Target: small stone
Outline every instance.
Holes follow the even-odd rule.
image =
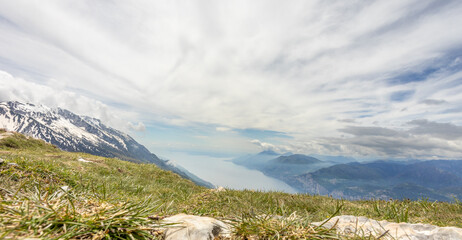
[[[86,160],[82,158],[79,158],[78,161],[81,162],[88,163],[92,163],[92,161]]]
[[[18,167],[20,166],[16,163],[7,163],[8,166],[14,167]]]
[[[227,190],[223,187],[221,186],[218,187],[214,189],[211,189],[212,192],[223,192]]]
[[[164,232],[165,236],[164,240],[184,240],[182,239],[195,240],[211,239],[220,238],[229,238],[231,234],[231,227],[225,223],[216,219],[208,217],[203,217],[191,215],[182,214],[178,214],[164,219],[161,223],[168,224],[173,224],[167,227]]]
[[[440,227],[428,224],[397,223],[385,221],[379,221],[363,217],[359,217],[347,215],[339,216],[334,217],[325,223],[323,222],[316,222],[312,225],[319,226],[324,223],[323,227],[328,228],[334,227],[339,235],[350,235],[364,237],[372,236],[381,238],[379,239],[408,240],[433,239],[458,240],[462,239],[462,229],[454,227]]]
[[[0,165],[1,165],[5,162],[4,159],[0,158]]]

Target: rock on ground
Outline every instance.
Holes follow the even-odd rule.
[[[14,167],[18,167],[19,165],[16,163],[7,163],[8,166]]]
[[[182,214],[179,214],[163,219],[162,224],[174,224],[167,227],[165,231],[165,240],[212,240],[218,237],[226,238],[231,236],[230,226],[223,222],[213,218]]]
[[[94,163],[92,161],[86,160],[82,158],[78,158],[80,159],[76,159],[80,162],[89,163]]]
[[[454,227],[440,227],[428,224],[397,223],[385,221],[378,221],[364,217],[357,217],[355,216],[345,215],[343,216],[338,216],[334,217],[324,224],[323,227],[330,228],[334,227],[337,231],[338,234],[345,235],[366,237],[371,235],[375,237],[380,237],[380,239],[407,240],[462,240],[462,229]],[[324,222],[317,222],[312,224],[318,226]]]
[[[214,189],[210,189],[211,192],[223,192],[227,190],[223,187],[221,186],[218,187]]]

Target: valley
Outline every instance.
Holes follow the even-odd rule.
[[[299,154],[284,154],[280,155],[273,152],[262,152],[255,155],[234,159],[233,162],[251,169],[257,170],[268,176],[282,180],[301,193],[328,195],[340,199],[402,199],[409,199],[413,200],[424,199],[443,201],[451,201],[462,198],[462,161],[458,160],[404,161],[380,160],[369,162],[354,162],[338,164],[334,162],[322,161],[313,157]]]

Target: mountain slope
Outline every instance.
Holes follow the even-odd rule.
[[[314,171],[331,165],[330,163],[324,162],[312,157],[300,154],[291,154],[293,155],[280,156],[267,162],[265,165],[260,166],[258,170],[262,172],[266,175],[279,179],[286,182],[288,177]]]
[[[116,157],[127,161],[149,163],[153,163],[163,169],[172,171],[187,179],[193,180],[188,174],[160,159],[128,135],[105,125],[98,119],[78,115],[66,110],[58,108],[52,109],[42,105],[26,104],[15,102],[0,102],[0,128],[4,128],[10,131],[15,131],[36,138],[41,139],[56,146],[65,151],[89,153],[95,155],[107,157]],[[213,187],[213,185],[196,177],[194,181],[197,184],[208,187]]]
[[[301,154],[297,154],[287,153],[282,155],[272,151],[264,151],[257,154],[234,159],[233,163],[244,166],[247,168],[257,170],[268,176],[290,183],[286,181],[292,176],[314,171],[332,165],[332,163],[323,161],[313,157]]]
[[[257,169],[266,164],[271,160],[276,158],[280,156],[280,154],[270,150],[266,151],[264,151],[254,155],[249,155],[233,159],[232,162],[236,164],[244,166],[250,169]]]
[[[277,159],[272,160],[272,163],[285,164],[298,164],[302,165],[307,164],[312,164],[321,163],[321,161],[313,157],[308,156],[300,154],[291,154],[293,155],[286,156],[282,156],[275,158]]]
[[[370,198],[387,199],[391,198],[402,199],[406,198],[413,199],[428,198],[432,200],[451,201],[455,197],[460,198],[462,195],[462,172],[458,170],[462,169],[462,161],[452,160],[453,161],[439,160],[437,161],[429,161],[410,163],[387,161],[378,161],[367,163],[357,163],[339,164],[313,172],[290,177],[288,183],[292,186],[303,192],[329,194],[335,197],[340,197],[350,199]]]
[[[282,155],[269,151],[265,151],[258,154],[238,158],[233,160],[234,164],[242,165],[248,168],[258,170],[266,175],[283,181],[301,193],[328,195],[338,198],[351,199],[418,199],[427,198],[431,200],[446,201],[452,201],[456,198],[462,198],[462,161],[452,160],[441,160],[423,161],[417,160],[403,161],[381,160],[370,162],[346,162],[354,159],[343,157],[329,157],[323,156],[323,160],[310,156],[299,154],[288,154]],[[332,161],[337,160],[342,163]]]

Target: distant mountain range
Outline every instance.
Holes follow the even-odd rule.
[[[249,155],[238,158],[232,160],[233,163],[244,166],[250,169],[254,169],[259,170],[260,167],[264,166],[271,160],[276,158],[281,155],[273,151],[264,151],[254,155]]]
[[[454,160],[443,160],[421,161],[415,160],[406,162],[398,161],[387,161],[381,160],[364,163],[355,162],[339,163],[332,161],[322,161],[315,157],[298,154],[291,155],[263,152],[258,154],[244,157],[233,160],[234,163],[258,170],[268,176],[282,180],[302,193],[329,195],[337,198],[352,199],[410,199],[414,200],[424,198],[431,200],[450,201],[462,198],[462,161]],[[342,162],[348,160],[347,158],[339,158]]]
[[[316,156],[310,156],[289,153],[281,154],[271,151],[265,151],[258,154],[235,158],[233,162],[251,169],[258,170],[268,176],[282,180],[302,193],[329,195],[339,198],[352,199],[413,199],[428,198],[429,200],[450,201],[455,198],[462,199],[462,160],[440,160],[424,161],[414,160],[405,162],[399,161],[378,161],[359,163],[348,157]],[[64,109],[57,108],[53,109],[40,105],[26,104],[18,102],[0,102],[0,127],[49,142],[66,151],[83,152],[106,157],[115,157],[123,160],[141,163],[152,163],[163,169],[171,171],[200,185],[212,188],[212,184],[202,180],[185,169],[169,161],[160,159],[128,135],[105,125],[98,119],[78,115]]]
[[[213,188],[213,185],[195,176],[191,173],[160,159],[128,135],[115,129],[109,127],[103,124],[100,120],[85,116],[81,116],[64,109],[58,108],[53,109],[42,105],[26,104],[18,102],[0,102],[0,128],[4,128],[10,131],[15,131],[36,138],[41,139],[54,145],[65,151],[78,152],[83,152],[106,157],[115,157],[123,160],[141,163],[151,163],[156,165],[163,169],[174,172],[187,179],[191,180],[197,184],[211,188]]]
[[[233,163],[244,166],[248,168],[260,171],[266,175],[275,178],[286,181],[288,176],[289,177],[313,171],[333,165],[333,163],[322,161],[316,158],[300,154],[282,154],[282,155],[272,151],[265,151],[254,155],[250,155],[232,160]]]

